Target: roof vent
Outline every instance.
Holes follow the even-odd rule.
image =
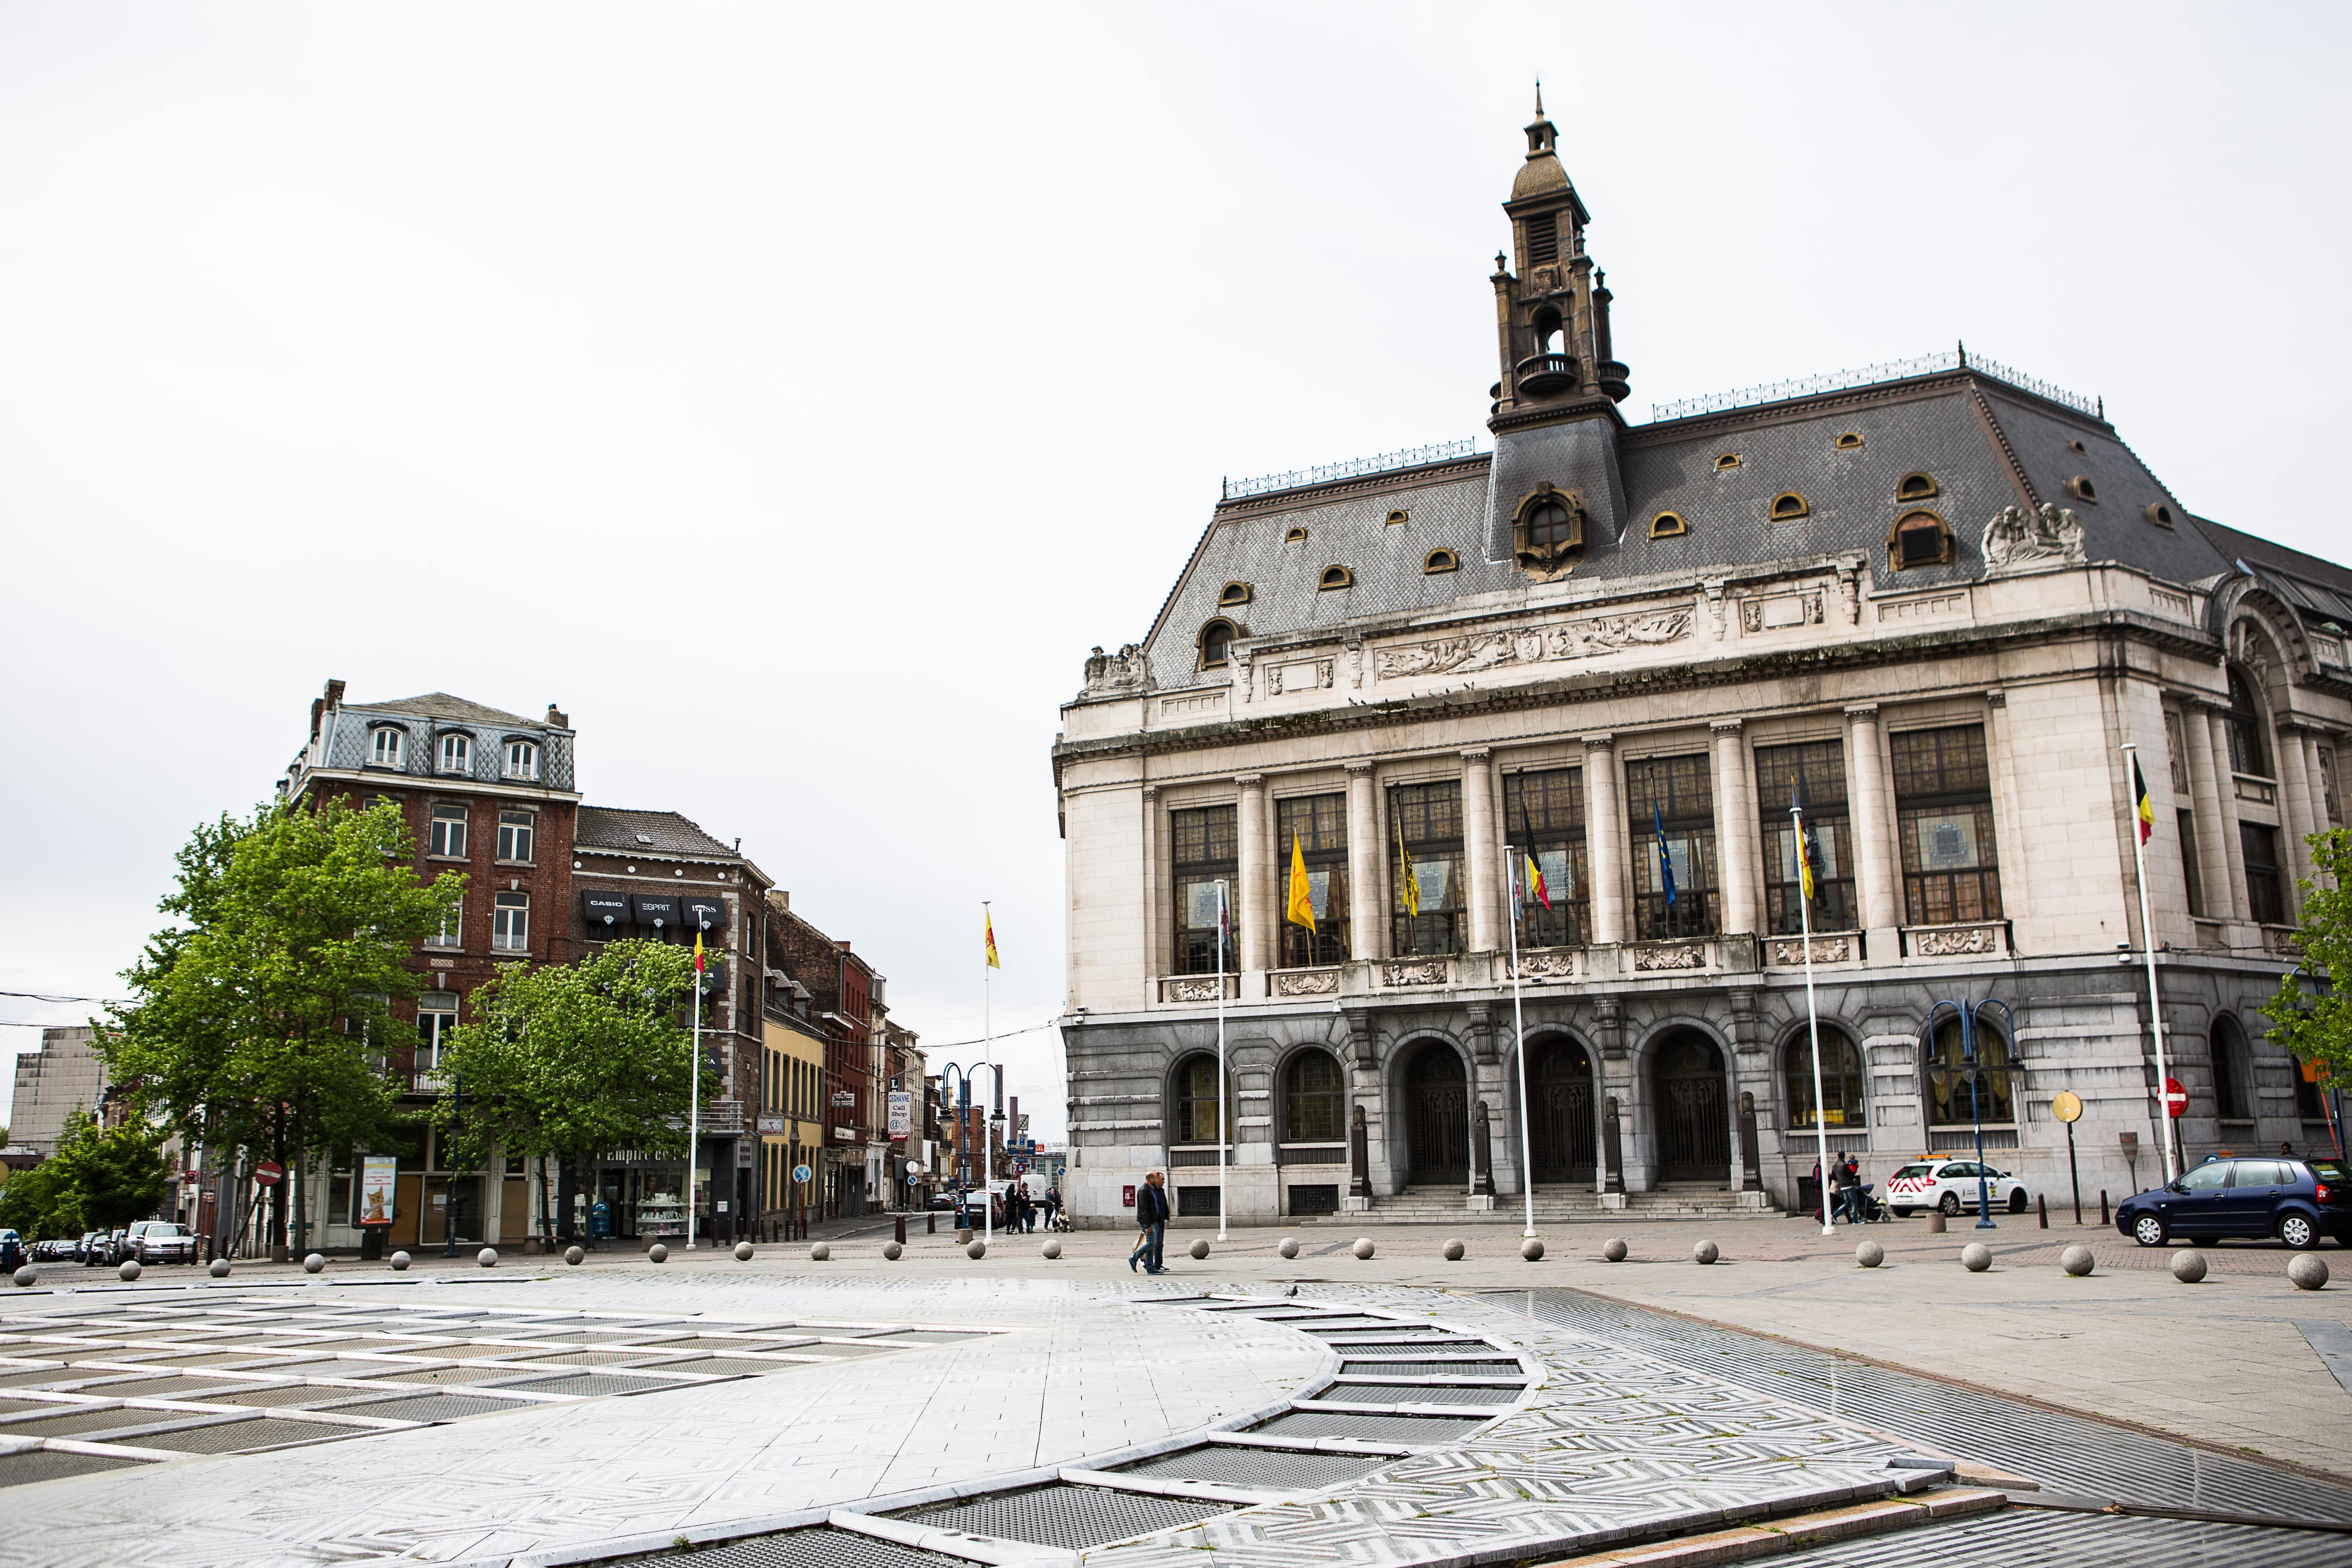
[[[649,834],[639,832],[635,835],[635,841],[641,844],[651,845],[654,841]]]

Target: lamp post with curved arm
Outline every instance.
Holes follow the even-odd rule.
[[[956,1074],[957,1090],[959,1220],[961,1216],[961,1205],[969,1192],[971,1094],[971,1073],[975,1069],[989,1071],[992,1075],[992,1086],[1000,1099],[1003,1092],[1002,1067],[989,1061],[965,1066],[950,1061],[940,1069],[941,1095],[948,1093],[948,1075]],[[989,1186],[992,1178],[989,1160],[989,1123],[984,1107],[982,1119],[983,1152],[982,1183],[984,1238],[992,1241],[992,1220]]]
[[[1960,1024],[1962,1054],[1974,1123],[1979,1216],[1976,1228],[1997,1228],[1990,1215],[1990,1187],[1984,1173],[1984,1148],[1982,1118],[1983,1071],[1978,1061],[1975,1043],[1978,1015],[1987,1008],[1999,1008],[2007,1039],[2015,1040],[2014,1018],[2008,1005],[1990,997],[1975,1002],[1939,1000],[1931,1006],[1925,1029],[1932,1048],[1936,1022],[1941,1010],[1949,1008]]]

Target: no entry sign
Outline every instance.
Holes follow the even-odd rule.
[[[2176,1079],[2168,1077],[2165,1080],[2164,1099],[2167,1111],[2171,1117],[2178,1118],[2184,1115],[2188,1105],[2188,1093],[2184,1086]]]

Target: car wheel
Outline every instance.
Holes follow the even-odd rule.
[[[1958,1193],[1946,1192],[1942,1197],[1938,1207],[1947,1217],[1957,1217],[1961,1211],[1961,1203]]]
[[[2278,1237],[2290,1248],[2297,1249],[2310,1249],[2317,1246],[2318,1233],[2311,1219],[2302,1214],[2289,1214],[2278,1223]]]
[[[2008,1206],[2009,1211],[2013,1214],[2022,1214],[2028,1210],[2028,1195],[2022,1187],[2012,1190]]]
[[[2217,1244],[2216,1239],[2204,1237],[2190,1238],[2192,1246],[2199,1248],[2208,1248]]]
[[[2146,1249],[2164,1246],[2168,1238],[2165,1223],[2158,1216],[2144,1213],[2134,1221],[2132,1234],[2137,1243]]]
[[[1909,1218],[1914,1211],[1908,1207],[1890,1207],[1889,1212],[1896,1218]],[[2346,1245],[2352,1245],[2352,1241],[2347,1241]]]

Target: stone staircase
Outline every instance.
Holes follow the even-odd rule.
[[[1711,1184],[1675,1182],[1647,1192],[1627,1193],[1623,1208],[1605,1208],[1589,1185],[1570,1186],[1538,1184],[1535,1197],[1535,1218],[1539,1225],[1585,1221],[1703,1218],[1728,1220],[1778,1218],[1782,1214],[1760,1194],[1739,1194]],[[1284,1223],[1344,1225],[1366,1220],[1407,1224],[1521,1223],[1525,1213],[1523,1200],[1516,1194],[1496,1196],[1492,1210],[1467,1208],[1465,1190],[1455,1187],[1411,1186],[1400,1195],[1373,1197],[1369,1213],[1303,1217]]]

